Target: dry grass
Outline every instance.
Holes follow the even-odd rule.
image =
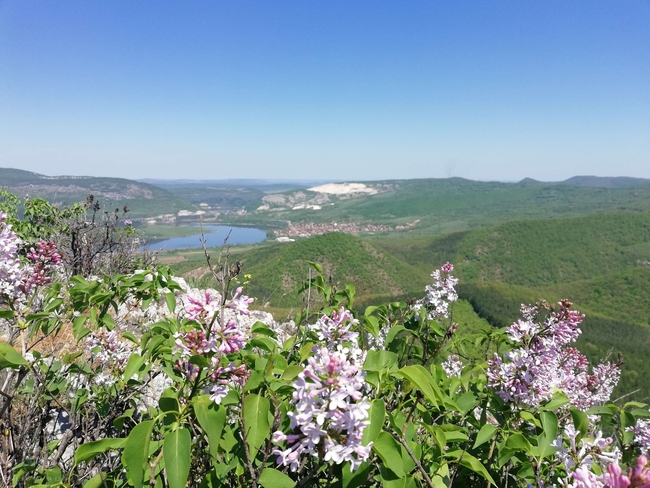
[[[32,339],[28,345],[29,350],[37,351],[44,355],[50,355],[59,359],[64,355],[78,350],[77,341],[75,340],[71,323],[66,323],[59,329],[58,333],[45,336],[40,332]]]

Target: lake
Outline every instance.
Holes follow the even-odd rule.
[[[256,228],[248,227],[236,227],[220,225],[204,225],[206,242],[206,247],[219,247],[223,245],[224,240],[230,232],[228,239],[227,244],[231,245],[240,244],[252,244],[260,242],[266,239],[266,232]],[[196,234],[189,236],[172,238],[153,242],[146,246],[151,250],[165,250],[178,249],[199,248],[203,247],[200,241],[201,235],[200,231]]]

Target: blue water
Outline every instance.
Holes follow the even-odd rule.
[[[227,243],[228,245],[243,244],[251,244],[260,242],[266,239],[266,232],[256,228],[246,227],[236,227],[217,225],[204,225],[206,242],[206,247],[219,247],[223,245],[225,239],[230,231]],[[200,241],[201,235],[200,231],[194,235],[183,237],[177,237],[154,242],[146,246],[151,250],[165,250],[178,249],[199,248],[203,247]]]

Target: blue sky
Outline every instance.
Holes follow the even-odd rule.
[[[50,174],[82,174],[136,178],[276,178],[352,180],[459,176],[475,179],[516,180],[527,176],[545,180],[560,180],[577,174],[622,175],[650,178],[650,0],[580,1],[319,1],[116,1],[111,2],[0,0],[0,165]]]

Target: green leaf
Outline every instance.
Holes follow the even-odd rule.
[[[390,344],[397,336],[400,332],[406,332],[410,334],[414,334],[409,330],[404,327],[406,326],[399,324],[401,325],[396,325],[390,328],[385,341],[384,344],[385,347],[388,347]]]
[[[124,447],[122,458],[122,462],[126,467],[127,480],[136,488],[142,488],[145,471],[145,466],[148,467],[148,457],[150,440],[154,425],[154,420],[147,420],[135,426],[127,438]]]
[[[14,315],[14,311],[12,310],[0,310],[0,319],[12,319]]]
[[[78,447],[74,454],[75,464],[76,466],[80,463],[94,458],[94,457],[111,449],[118,449],[124,447],[127,438],[106,438],[100,440],[83,444]]]
[[[383,350],[369,350],[367,353],[366,360],[362,368],[367,371],[376,371],[389,370],[398,363],[398,355],[392,352]]]
[[[307,263],[319,273],[322,273],[323,271],[322,266],[314,262],[310,261]]]
[[[474,449],[488,441],[493,437],[497,429],[493,425],[489,424],[485,424],[479,431],[476,438],[473,448]]]
[[[550,444],[557,438],[558,421],[557,416],[551,411],[542,411],[540,415],[543,431],[543,432],[538,438],[538,446],[540,451],[539,453],[543,458],[556,452],[557,449]]]
[[[581,436],[586,436],[589,428],[589,420],[587,415],[583,412],[575,408],[571,408],[570,411],[574,426]]]
[[[190,467],[191,445],[191,436],[188,429],[181,429],[166,434],[163,445],[163,456],[165,464],[165,471],[167,478],[169,488],[185,488],[189,474]]]
[[[193,403],[194,411],[200,426],[208,437],[209,451],[213,458],[217,458],[221,437],[226,418],[226,412],[225,408],[215,404],[207,394],[193,398]]]
[[[419,365],[410,365],[402,368],[397,372],[392,375],[402,377],[409,381],[421,391],[424,395],[434,406],[438,406],[442,395],[438,387],[429,373],[425,368]]]
[[[392,471],[397,477],[402,478],[404,475],[401,453],[401,448],[397,441],[389,433],[382,431],[378,436],[373,444],[372,449],[381,459],[386,467]]]
[[[135,374],[139,371],[144,362],[144,358],[137,354],[132,354],[129,359],[125,368],[123,377],[124,381],[128,381]]]
[[[461,465],[469,469],[485,478],[491,484],[496,486],[495,482],[483,464],[476,458],[469,453],[465,452],[461,458],[459,462]]]
[[[384,401],[381,399],[377,399],[372,402],[369,413],[370,424],[365,427],[363,434],[362,445],[367,446],[370,442],[374,442],[381,431],[384,424],[386,411]]]
[[[259,478],[259,483],[265,488],[292,488],[295,486],[295,482],[291,478],[285,474],[275,469],[271,468],[265,468],[262,472]]]
[[[644,409],[634,409],[630,412],[637,418],[650,418],[650,410]]]
[[[265,440],[269,438],[271,426],[269,421],[270,403],[268,399],[255,394],[252,394],[245,397],[244,402],[244,407],[243,411],[246,430],[246,435],[250,450],[255,452],[263,444]],[[253,453],[250,455],[254,457]]]
[[[297,377],[304,369],[303,366],[294,364],[289,366],[288,366],[283,373],[282,376],[283,379],[290,381]]]
[[[588,415],[612,416],[613,414],[612,410],[605,406],[595,406],[588,409],[585,413]]]
[[[267,337],[256,337],[248,342],[254,347],[256,347],[268,352],[273,352],[278,346],[277,342]]]
[[[109,482],[107,474],[104,472],[99,472],[99,473],[87,481],[83,486],[83,488],[105,488],[114,486],[113,481]]]
[[[272,330],[265,324],[259,321],[254,323],[251,329],[251,333],[256,334],[260,334],[268,336],[273,338],[277,338],[277,337],[276,333]]]
[[[165,299],[167,307],[172,315],[175,311],[176,305],[176,301],[174,293],[170,292],[169,292],[165,294]]]
[[[559,392],[556,392],[553,397],[547,404],[542,407],[543,410],[549,410],[554,411],[565,405],[570,401],[567,396]]]
[[[28,363],[13,347],[6,343],[0,341],[0,370],[6,368],[17,368],[21,366],[27,366]]]
[[[346,462],[342,467],[342,488],[358,488],[364,485],[366,485],[369,478],[371,467],[369,463],[365,462],[360,465],[357,470],[353,471],[351,469],[350,463]]]
[[[520,433],[514,433],[508,437],[505,445],[509,448],[517,450],[522,451],[530,455],[531,453],[532,447],[529,441]]]

